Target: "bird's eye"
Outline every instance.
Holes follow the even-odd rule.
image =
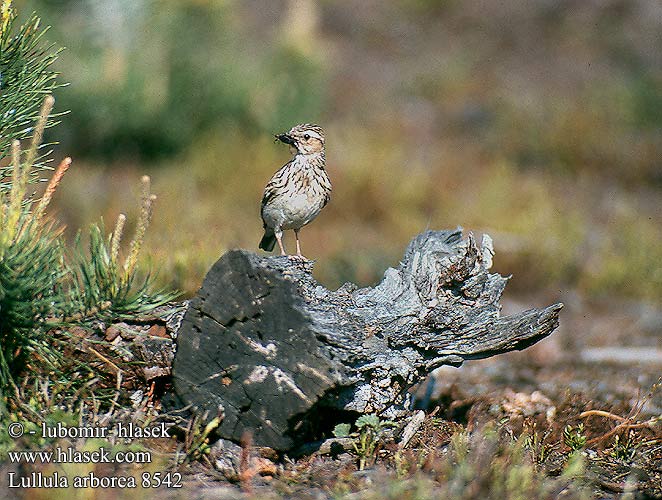
[[[305,134],[304,137],[304,138],[307,142],[310,138],[310,135],[309,134]]]

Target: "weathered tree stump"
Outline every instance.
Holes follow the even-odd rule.
[[[345,412],[375,413],[394,418],[410,405],[409,389],[440,365],[460,365],[464,360],[481,358],[524,348],[549,335],[557,326],[562,303],[501,318],[498,300],[508,279],[489,272],[493,253],[490,237],[484,236],[480,249],[471,234],[463,241],[460,229],[451,231],[427,231],[413,238],[398,269],[389,268],[378,286],[358,289],[354,284],[346,284],[334,292],[323,288],[311,275],[312,263],[293,260],[287,257],[263,257],[241,250],[227,252],[209,271],[197,296],[193,299],[179,329],[173,371],[174,387],[180,400],[212,418],[222,411],[224,417],[218,431],[222,437],[238,441],[246,430],[252,432],[254,443],[285,451],[340,420],[349,421]]]

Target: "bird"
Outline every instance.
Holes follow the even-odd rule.
[[[294,230],[296,241],[296,255],[291,257],[305,259],[302,254],[299,233],[302,227],[310,223],[329,202],[332,186],[325,168],[325,139],[323,129],[315,124],[304,123],[294,126],[287,132],[274,135],[275,140],[288,144],[294,156],[274,174],[265,187],[261,203],[261,213],[264,229],[264,234],[258,248],[271,252],[277,242],[282,255],[287,255],[282,240],[283,230]]]

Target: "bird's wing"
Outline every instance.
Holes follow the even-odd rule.
[[[272,200],[281,194],[287,182],[288,172],[292,162],[291,160],[278,170],[272,177],[265,187],[261,205],[261,209]]]
[[[323,208],[327,205],[330,200],[332,190],[332,186],[330,180],[324,171],[325,175],[325,184],[326,190],[324,200],[322,205],[322,209]]]

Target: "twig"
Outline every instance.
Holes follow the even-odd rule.
[[[579,416],[579,418],[586,418],[590,416],[600,416],[623,422],[627,420],[626,418],[622,417],[606,411],[598,410],[587,410],[589,411],[582,412]]]
[[[251,433],[247,431],[243,435],[240,442],[241,448],[241,452],[238,477],[242,488],[245,492],[250,494],[252,490],[251,484],[250,483],[256,471],[250,466],[250,450],[252,443],[252,437]]]
[[[644,428],[652,428],[657,423],[657,419],[653,418],[644,422],[634,422],[629,418],[619,417],[616,415],[598,410],[590,410],[579,415],[581,417],[593,415],[597,415],[622,421],[610,431],[603,435],[587,441],[585,445],[591,445],[602,441],[612,436],[622,430],[628,430]]]
[[[151,381],[150,387],[146,396],[144,405],[143,406],[143,410],[146,410],[149,405],[153,406],[153,402],[152,400],[154,395],[155,385],[155,381]]]
[[[86,382],[76,391],[71,399],[74,402],[83,391],[96,383],[100,380],[98,377],[94,377],[94,378]]]
[[[116,393],[111,403],[111,407],[107,413],[108,421],[111,418],[117,405],[121,391],[122,376],[122,372],[118,368],[117,374],[116,389]]]
[[[194,422],[199,418],[195,415],[193,418],[189,419],[188,424],[185,435],[185,449],[187,456],[191,449],[193,442],[194,438],[192,430]]]
[[[114,363],[110,360],[95,350],[91,347],[88,346],[87,348],[89,352],[90,352],[95,355],[115,369],[117,373],[121,373],[122,370]]]
[[[421,409],[412,416],[402,432],[401,436],[401,440],[398,445],[398,449],[401,450],[405,448],[409,443],[413,437],[417,432],[423,423],[425,419],[425,414]]]

